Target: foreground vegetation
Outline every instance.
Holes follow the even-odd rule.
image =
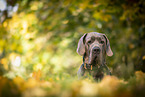
[[[33,77],[31,77],[26,80],[20,77],[16,77],[13,79],[8,79],[4,77],[0,77],[0,96],[3,97],[11,97],[15,96],[16,97],[20,96],[25,97],[38,97],[55,96],[68,97],[85,96],[89,96],[108,97],[144,97],[145,95],[144,90],[145,92],[145,73],[141,72],[142,71],[137,71],[134,76],[131,77],[126,81],[122,79],[118,79],[117,77],[113,76],[105,76],[103,79],[103,80],[97,82],[92,80],[88,78],[83,80],[77,80],[77,78],[71,77],[65,77],[59,78],[61,77],[56,77],[55,79],[47,77],[47,80],[42,80],[38,79],[38,75],[41,79],[41,77],[39,74]]]

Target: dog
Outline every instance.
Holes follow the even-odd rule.
[[[112,50],[111,49],[109,41],[105,34],[100,33],[96,32],[92,32],[88,33],[85,33],[80,39],[78,43],[77,52],[80,56],[83,56],[83,63],[80,67],[77,73],[78,77],[78,79],[82,78],[87,70],[91,76],[95,79],[97,80],[98,79],[102,79],[104,75],[104,69],[107,70],[107,75],[111,75],[111,73],[109,69],[106,64],[106,53],[108,56],[112,56],[113,54]]]

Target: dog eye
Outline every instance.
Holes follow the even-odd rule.
[[[92,41],[88,41],[88,44],[91,44]]]
[[[102,44],[105,42],[103,41],[99,42]]]

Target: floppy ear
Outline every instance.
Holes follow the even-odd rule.
[[[87,33],[85,33],[80,39],[78,43],[77,52],[79,55],[83,56],[85,52],[85,46],[84,41],[85,43],[85,38],[87,35]]]
[[[103,35],[106,40],[106,52],[108,56],[112,56],[113,54],[113,53],[110,46],[109,40],[104,33]]]

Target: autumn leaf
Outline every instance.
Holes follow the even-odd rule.
[[[36,79],[37,81],[41,81],[40,80],[42,74],[41,70],[39,70],[34,72],[33,71],[32,77]]]

